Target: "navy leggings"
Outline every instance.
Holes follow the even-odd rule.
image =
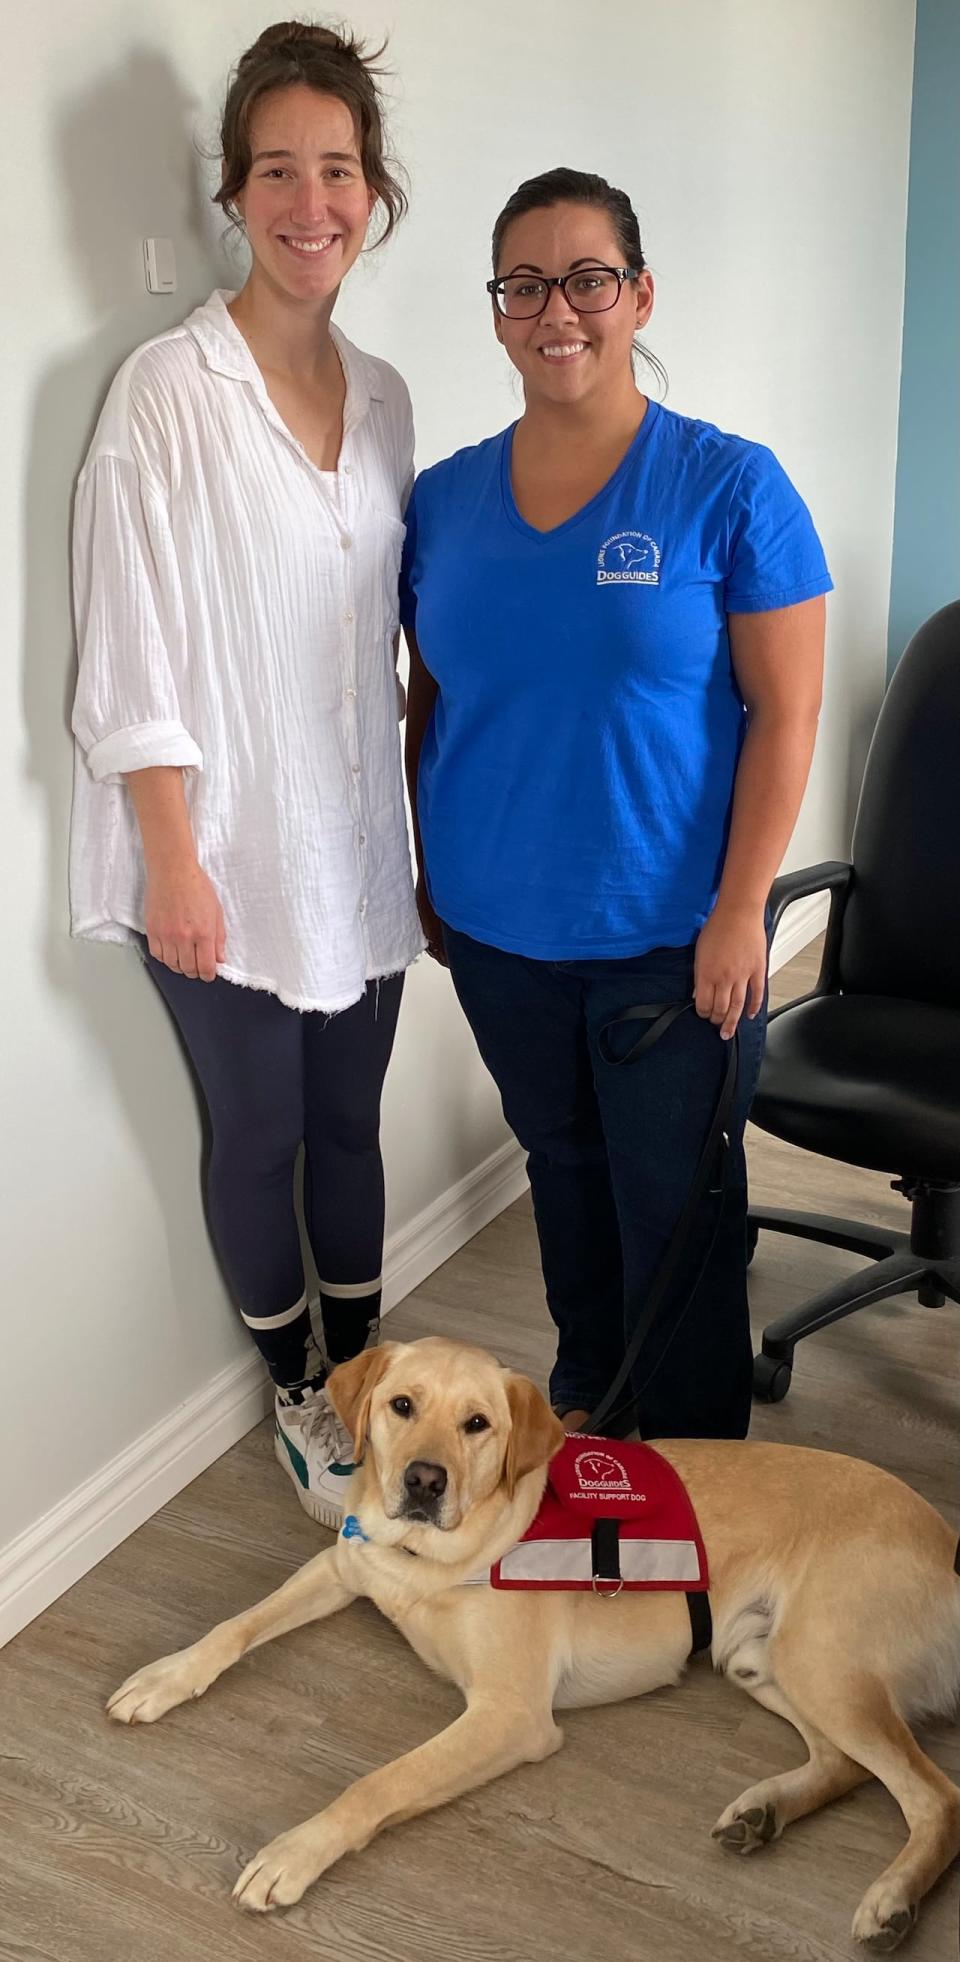
[[[178,1027],[208,1107],[211,1134],[204,1178],[208,1225],[228,1287],[277,1384],[294,1387],[316,1378],[319,1359],[312,1343],[300,1241],[294,1205],[294,1170],[301,1142],[305,1150],[304,1213],[319,1282],[325,1344],[332,1363],[359,1352],[379,1311],[384,1220],[384,1182],[379,1140],[381,1090],[394,1041],[404,976],[369,983],[360,1002],[333,1016],[290,1009],[269,993],[245,988],[220,978],[208,984],[182,975],[145,954],[146,964]]]

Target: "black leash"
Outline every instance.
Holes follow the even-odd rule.
[[[635,1401],[636,1391],[631,1387],[625,1399],[621,1394],[631,1381],[633,1369],[661,1311],[696,1222],[705,1195],[722,1195],[725,1187],[729,1141],[727,1130],[736,1090],[739,1061],[739,1037],[735,1034],[729,1042],[725,1073],[711,1126],[684,1204],[619,1369],[610,1387],[580,1428],[585,1433],[598,1434],[601,1426],[624,1412]],[[640,1004],[627,1009],[606,1024],[599,1035],[599,1051],[604,1062],[616,1067],[634,1064],[664,1036],[680,1015],[695,1008],[692,1000],[665,1004]],[[630,1021],[645,1021],[651,1024],[624,1055],[614,1053],[609,1040],[609,1029]],[[713,1247],[719,1223],[719,1217],[697,1275],[671,1336],[672,1340],[688,1310]]]
[[[668,1340],[674,1339],[693,1300],[714,1245],[719,1228],[729,1152],[728,1124],[736,1092],[739,1063],[739,1039],[736,1032],[729,1042],[725,1071],[713,1119],[688,1194],[615,1378],[602,1399],[579,1429],[593,1435],[633,1406],[640,1391],[646,1388],[666,1354],[667,1344],[639,1390],[632,1383],[633,1370],[661,1312],[696,1223],[702,1202],[708,1193],[720,1200],[712,1233],[697,1272]],[[618,1067],[635,1063],[662,1038],[682,1014],[694,1008],[693,1000],[663,1004],[640,1004],[627,1009],[606,1024],[599,1035],[599,1050],[604,1063]],[[712,1640],[712,1620],[707,1593],[690,1591],[686,1597],[690,1616],[693,1654],[710,1647]],[[614,1027],[635,1020],[650,1024],[636,1042],[622,1055],[614,1053],[608,1033]]]

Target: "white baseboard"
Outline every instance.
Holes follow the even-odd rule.
[[[228,1367],[0,1551],[0,1648],[251,1429],[272,1408],[272,1391],[259,1357],[254,1353]],[[384,1252],[384,1312],[393,1307],[526,1189],[526,1176],[521,1149],[511,1140],[390,1238]]]
[[[797,901],[788,908],[775,934],[770,957],[770,972],[775,973],[822,932],[826,925],[829,912],[830,895],[824,892]]]
[[[228,1367],[0,1552],[0,1643],[1,1647],[252,1428],[271,1409],[272,1395],[259,1357],[251,1355]],[[527,1181],[521,1149],[511,1140],[388,1239],[385,1249],[383,1309],[388,1312],[525,1190]],[[828,914],[828,897],[817,895],[792,905],[775,937],[770,964],[774,972],[822,931]]]
[[[255,1353],[227,1367],[25,1531],[0,1551],[0,1647],[259,1422],[269,1407],[268,1388],[261,1359]]]

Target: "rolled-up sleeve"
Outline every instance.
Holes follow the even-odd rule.
[[[185,717],[175,675],[175,659],[182,672],[186,639],[179,576],[167,515],[159,496],[143,484],[134,459],[103,454],[82,473],[77,492],[73,536],[73,574],[79,669],[72,725],[90,773],[97,782],[118,782],[127,772],[164,765],[201,770],[203,755]]]

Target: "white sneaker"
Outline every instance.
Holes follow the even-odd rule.
[[[338,1532],[343,1518],[343,1501],[348,1482],[355,1468],[352,1456],[352,1440],[340,1422],[325,1392],[321,1390],[307,1395],[301,1404],[290,1404],[277,1396],[275,1404],[275,1450],[278,1460],[290,1477],[302,1506],[316,1522]]]

